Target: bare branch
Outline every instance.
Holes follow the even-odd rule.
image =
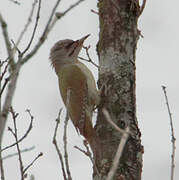
[[[100,14],[96,11],[92,9],[91,8],[91,12],[97,15],[98,15]]]
[[[18,153],[14,153],[10,154],[1,158],[4,160],[18,155]],[[36,146],[31,146],[33,147],[23,149],[22,151],[21,149],[21,153],[28,152],[28,151],[32,151],[35,147]]]
[[[24,57],[21,63],[23,64],[27,62],[32,56],[33,58],[33,56],[38,50],[45,41],[46,40],[48,35],[50,31],[49,32],[49,27],[52,22],[51,22],[57,8],[61,0],[57,0],[51,12],[50,16],[48,20],[45,28],[39,40],[32,50],[31,51],[31,52]]]
[[[75,148],[87,156],[89,156],[88,152],[82,149],[77,146],[74,146],[74,148]]]
[[[0,170],[1,174],[0,172],[1,176],[1,180],[4,180],[5,178],[4,173],[4,169],[2,156],[1,147],[1,142],[0,145]],[[1,71],[3,64],[7,61],[0,61],[0,76],[2,72],[1,73],[2,69]],[[1,116],[1,95],[0,97],[0,118]],[[2,78],[1,77],[0,84],[0,91],[1,89],[1,82]]]
[[[62,13],[56,13],[56,18],[59,19],[66,15],[67,13],[77,6],[84,1],[86,0],[78,0],[77,2],[73,4],[67,9]],[[50,26],[53,27],[53,25]]]
[[[53,9],[52,10],[48,21],[47,22],[46,26],[39,40],[30,53],[25,56],[22,61],[22,64],[26,63],[38,50],[47,38],[48,35],[53,28],[57,21],[58,20],[62,18],[64,16],[71,10],[85,0],[80,0],[69,7],[66,11],[62,13],[56,13],[56,11],[57,8],[61,0],[57,0],[55,4]],[[55,13],[57,14],[56,15],[53,20],[53,17]]]
[[[21,3],[15,0],[9,0],[12,2],[17,5],[21,5],[19,4]]]
[[[5,80],[4,84],[3,84],[1,89],[0,92],[0,96],[2,96],[2,94],[9,81],[10,78],[8,77],[9,78],[5,78]]]
[[[15,68],[11,74],[10,78],[10,82],[9,82],[7,91],[4,103],[1,114],[0,115],[1,116],[0,119],[0,143],[2,142],[2,138],[4,130],[8,115],[10,106],[11,106],[12,100],[15,90],[18,77],[21,66],[22,65],[18,62],[15,67]]]
[[[146,0],[143,0],[142,7],[141,5],[139,16],[142,14],[146,4]]]
[[[51,24],[49,28],[49,31],[53,28],[57,21],[63,17],[70,11],[77,6],[82,2],[86,0],[78,0],[77,2],[73,4],[67,9],[62,13],[58,12],[55,13],[55,17]]]
[[[11,67],[14,65],[14,56],[13,56],[11,44],[7,28],[7,24],[3,17],[1,13],[0,14],[0,21],[3,34],[3,35],[5,42],[8,55]]]
[[[87,57],[89,58],[87,59],[80,57],[78,57],[79,59],[84,60],[91,63],[98,68],[100,67],[95,63],[93,62],[89,54],[90,44],[88,47],[84,46],[82,47],[85,49]]]
[[[24,167],[23,174],[25,174],[25,173],[34,163],[39,157],[43,156],[43,153],[41,152],[36,156],[38,157],[34,157],[36,158],[25,168]]]
[[[58,6],[61,1],[62,0],[57,0],[52,10],[48,21],[44,31],[41,37],[41,38],[45,40],[47,36],[47,35],[49,32],[50,27],[49,29],[51,22],[52,24],[52,19]]]
[[[62,172],[63,174],[64,180],[67,180],[65,169],[62,155],[58,146],[57,143],[56,139],[58,127],[60,122],[60,116],[62,111],[62,107],[59,112],[58,116],[56,120],[56,125],[53,138],[53,143],[55,146],[58,156],[59,157],[62,168]]]
[[[0,117],[1,115],[1,99],[3,92],[5,89],[9,81],[10,77],[8,77],[4,78],[4,77],[7,73],[7,71],[9,66],[9,62],[8,59],[10,58],[7,58],[7,59],[1,62],[0,63]]]
[[[9,58],[7,58],[3,61],[0,60],[0,67],[1,67],[6,63],[7,63]]]
[[[67,127],[69,119],[69,111],[68,113],[70,98],[71,94],[71,90],[69,88],[67,91],[66,107],[66,115],[64,125],[64,134],[63,138],[64,142],[64,156],[66,168],[68,177],[68,180],[72,180],[72,179],[69,166],[68,158],[67,143]]]
[[[0,168],[1,180],[5,180],[4,169],[3,163],[2,152],[0,151]],[[1,151],[1,143],[0,145],[0,149]]]
[[[31,115],[30,110],[29,111],[27,108],[26,113],[27,111],[30,117],[30,123],[28,128],[24,135],[16,142],[8,146],[6,146],[6,147],[1,149],[1,151],[3,151],[12,147],[16,145],[16,144],[21,142],[21,140],[22,142],[24,138],[25,139],[32,129],[32,126],[34,117]]]
[[[163,86],[162,87],[164,94],[167,107],[170,121],[171,133],[171,138],[172,148],[171,163],[171,180],[174,180],[174,175],[175,161],[175,157],[176,143],[175,145],[176,139],[174,134],[174,130],[173,121],[172,114],[170,108],[168,99],[167,95],[166,88],[167,87]]]
[[[0,81],[2,81],[4,76],[7,72],[8,67],[9,63],[7,61],[3,61],[1,64],[1,69],[4,63],[7,63],[5,66],[3,71],[1,72],[0,77]]]
[[[14,46],[12,52],[13,50],[13,53],[14,55],[17,50],[20,57],[21,53],[21,52],[17,46],[17,45],[11,38],[11,41]]]
[[[5,63],[6,63],[5,67],[3,71],[1,69],[1,75],[0,73],[1,77],[0,80],[2,80],[4,75],[7,71],[8,65],[9,64],[8,59],[10,58],[5,59],[7,60],[1,61],[0,62],[0,68],[2,68]]]
[[[23,165],[22,156],[21,155],[20,148],[18,142],[17,132],[16,119],[18,115],[16,112],[15,114],[15,112],[11,106],[10,111],[11,112],[14,126],[14,133],[10,128],[9,130],[11,131],[15,138],[16,144],[18,155],[19,159],[18,157],[19,161],[21,176],[21,180],[25,179],[24,178],[23,167],[24,169]]]
[[[32,21],[32,17],[34,13],[35,8],[38,1],[39,0],[34,0],[33,5],[32,3],[32,7],[30,13],[28,17],[27,23],[25,24],[24,28],[20,34],[18,39],[16,43],[15,42],[16,48],[18,46],[22,39],[29,26]],[[15,47],[13,50],[13,53],[15,53]]]
[[[4,38],[6,43],[6,47],[8,52],[10,65],[12,70],[10,78],[11,79],[9,84],[5,99],[3,107],[2,112],[0,115],[1,116],[0,119],[1,120],[0,123],[0,143],[1,143],[4,130],[8,115],[9,109],[11,105],[13,96],[15,91],[17,81],[21,66],[22,66],[21,61],[20,63],[21,58],[19,56],[19,59],[17,63],[15,64],[14,60],[13,51],[11,47],[11,45],[8,34],[7,29],[7,25],[3,18],[1,14],[0,15],[0,22],[2,27],[3,33]]]
[[[37,157],[35,157],[35,158],[29,165],[28,164],[26,168],[24,168],[22,158],[22,154],[21,156],[22,151],[20,150],[18,137],[17,126],[16,122],[18,115],[19,114],[15,112],[11,106],[10,111],[10,112],[12,116],[14,128],[14,132],[10,127],[8,128],[15,138],[17,150],[17,152],[20,168],[21,176],[21,180],[24,180],[25,179],[27,175],[26,172],[34,163],[37,159],[43,155],[43,153],[42,152],[37,155]],[[33,118],[32,113],[31,115],[30,110],[26,110],[29,114],[32,121]]]
[[[130,133],[130,128],[128,127],[124,130],[118,127],[112,120],[108,112],[104,107],[102,110],[102,111],[105,116],[107,121],[118,131],[122,134],[122,139],[121,137],[120,143],[117,150],[116,154],[113,161],[112,167],[111,167],[106,179],[107,180],[112,180],[115,173],[117,169],[118,165],[120,161],[121,156],[126,143]]]
[[[83,143],[86,148],[86,151],[82,149],[77,146],[75,146],[73,147],[77,149],[84,154],[89,157],[96,171],[99,178],[99,180],[101,179],[101,176],[98,170],[94,160],[90,151],[89,146],[88,148],[88,143],[85,139],[83,142]]]
[[[31,38],[29,42],[29,43],[25,49],[22,53],[22,55],[25,54],[30,47],[34,38],[38,24],[40,16],[41,4],[41,0],[39,0],[38,8],[37,12],[35,25],[33,30]]]
[[[112,180],[115,173],[117,169],[118,165],[119,164],[122,153],[128,138],[130,130],[128,126],[123,134],[119,145],[115,156],[113,162],[112,166],[107,176],[106,180]]]
[[[100,67],[92,61],[91,61],[88,59],[86,59],[82,57],[78,57],[78,58],[87,62],[90,62],[91,63],[98,68]]]
[[[103,108],[102,111],[105,116],[107,121],[118,131],[122,134],[126,133],[124,132],[126,131],[122,129],[117,126],[112,120],[110,116],[108,110],[107,112],[106,108]]]
[[[32,122],[34,118],[34,117],[31,113],[30,109],[26,109],[26,112],[29,114],[31,122]],[[31,124],[32,124],[33,123],[31,123]]]

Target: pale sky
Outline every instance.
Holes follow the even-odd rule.
[[[178,91],[179,87],[178,76],[179,78],[178,46],[179,38],[178,31],[179,27],[178,16],[178,12],[179,2],[176,0],[172,1],[164,0],[151,0],[147,2],[145,10],[139,20],[139,27],[144,37],[139,40],[138,44],[136,61],[137,75],[137,116],[142,135],[142,144],[144,145],[143,168],[142,179],[147,180],[170,180],[171,149],[169,120],[164,97],[161,87],[163,85],[167,86],[167,91],[172,113],[176,139],[179,140],[179,110],[179,95]],[[36,180],[45,179],[63,179],[59,162],[52,140],[55,124],[55,120],[58,114],[59,109],[64,106],[59,93],[57,78],[49,63],[49,51],[57,40],[69,38],[76,40],[89,33],[92,35],[85,41],[85,45],[91,45],[90,53],[93,60],[98,63],[95,49],[98,38],[99,29],[98,18],[96,14],[90,12],[90,9],[98,10],[97,9],[95,0],[87,0],[72,11],[65,17],[59,21],[49,36],[46,42],[39,51],[22,69],[18,83],[13,103],[15,110],[20,114],[18,121],[19,136],[23,135],[29,123],[29,118],[24,109],[30,109],[34,117],[33,129],[29,136],[21,145],[22,148],[27,148],[35,145],[35,150],[23,154],[24,164],[27,165],[40,151],[45,154],[30,168],[29,173],[34,174]],[[89,159],[72,147],[75,145],[82,147],[82,138],[77,135],[70,121],[68,129],[68,146],[71,172],[74,180],[91,179],[92,167]],[[5,0],[1,0],[0,10],[2,14],[7,21],[11,39],[16,40],[21,31],[28,16],[32,1],[21,1],[21,6],[15,5],[9,1]],[[18,180],[20,176],[17,156],[4,161],[6,180]],[[49,1],[42,1],[41,17],[37,31],[36,38],[33,43],[33,46],[40,36],[46,23],[55,0]],[[175,162],[175,179],[179,179],[179,162],[178,157],[179,151],[177,147]],[[6,128],[3,145],[11,144],[14,140]],[[0,59],[7,58],[3,45],[2,34],[0,34]],[[61,12],[76,0],[67,1],[63,0],[58,9]],[[23,49],[29,39],[31,34],[29,31],[19,47]],[[58,135],[60,147],[63,148],[62,139],[63,122]],[[88,63],[86,64],[93,72],[97,80],[97,69],[92,65]],[[11,149],[4,154],[9,154],[16,149]],[[8,126],[12,126],[12,122],[9,117]],[[81,56],[85,57],[85,52],[81,51]],[[66,113],[63,107],[63,114],[62,119]]]

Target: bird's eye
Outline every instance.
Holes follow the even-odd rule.
[[[73,45],[74,41],[71,42],[64,47],[67,49],[68,49]]]

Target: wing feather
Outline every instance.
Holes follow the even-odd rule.
[[[59,86],[62,98],[64,102],[64,104],[66,104],[67,92],[68,89],[72,89],[71,90],[69,105],[69,114],[72,121],[75,127],[79,130],[82,135],[84,135],[85,131],[84,133],[85,126],[87,119],[91,121],[90,116],[88,108],[89,101],[88,100],[88,93],[87,78],[85,74],[78,66],[74,65],[68,65],[64,67],[61,70],[58,75],[59,77]]]

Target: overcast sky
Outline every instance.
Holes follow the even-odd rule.
[[[179,2],[176,0],[171,1],[165,0],[151,0],[147,2],[145,10],[139,20],[139,27],[144,37],[139,40],[138,45],[136,61],[137,71],[137,116],[142,135],[142,142],[145,151],[143,159],[144,164],[143,169],[142,179],[147,180],[170,180],[171,149],[169,120],[164,97],[161,87],[163,85],[167,86],[167,90],[173,117],[175,129],[175,136],[178,141],[179,137],[179,70],[178,47],[179,37],[178,33],[179,29],[178,12]],[[24,163],[27,164],[40,152],[44,152],[44,156],[37,161],[29,171],[29,173],[34,174],[36,180],[45,179],[63,179],[57,154],[52,143],[52,138],[55,125],[55,121],[60,107],[64,107],[60,97],[56,75],[50,65],[49,58],[49,51],[56,41],[68,38],[77,39],[89,33],[92,35],[85,41],[85,45],[91,45],[90,53],[93,60],[98,63],[95,49],[98,38],[99,29],[98,16],[90,11],[91,8],[97,11],[96,0],[87,0],[72,11],[65,17],[59,21],[45,43],[40,50],[22,69],[18,83],[13,103],[15,110],[20,114],[18,121],[19,137],[23,134],[28,126],[29,118],[24,109],[30,109],[35,118],[33,125],[33,129],[28,138],[22,143],[21,147],[27,148],[35,145],[35,150],[23,154]],[[72,147],[75,145],[81,146],[82,138],[77,135],[70,121],[68,131],[68,146],[71,172],[74,180],[91,179],[92,168],[89,159]],[[11,39],[16,40],[22,29],[28,17],[32,1],[22,1],[20,6],[14,4],[7,0],[1,0],[0,10],[2,14],[7,21]],[[42,32],[55,0],[47,1],[43,0],[39,25],[37,30],[38,32],[33,44],[37,41]],[[20,176],[17,157],[5,160],[5,172],[6,180],[18,180]],[[175,162],[176,166],[175,171],[175,179],[179,179],[179,151],[177,147]],[[7,57],[3,43],[2,33],[0,35],[0,59],[4,59]],[[6,129],[4,140],[4,146],[12,143],[13,139],[11,134]],[[58,9],[60,13],[71,4],[75,0],[62,1]],[[33,25],[19,47],[21,50],[25,46],[29,39]],[[62,133],[63,125],[62,123],[58,135],[59,143],[62,148]],[[86,64],[92,70],[97,80],[97,70],[92,64]],[[12,127],[12,123],[10,119],[7,125]],[[5,154],[13,152],[16,149],[12,149]],[[83,50],[80,55],[85,57]],[[65,110],[63,110],[63,118],[65,114]]]

